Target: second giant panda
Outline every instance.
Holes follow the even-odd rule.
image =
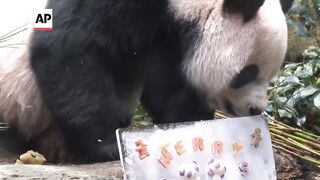
[[[83,161],[87,162],[119,159],[115,138],[115,129],[128,126],[138,98],[153,117],[155,123],[164,123],[210,119],[215,109],[223,110],[233,116],[259,115],[266,106],[266,93],[268,82],[281,66],[286,52],[287,44],[287,28],[284,15],[279,0],[99,0],[49,0],[47,8],[53,9],[53,31],[34,31],[28,47],[19,57],[0,63],[0,114],[11,126],[16,128],[26,139],[31,144],[51,161]]]

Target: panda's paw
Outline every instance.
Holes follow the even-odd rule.
[[[207,174],[209,177],[213,177],[216,176],[222,178],[223,178],[225,174],[227,169],[226,170],[226,166],[225,164],[222,160],[213,158],[208,161]]]
[[[36,141],[36,147],[38,152],[44,155],[47,161],[55,163],[62,162],[70,161],[72,157],[68,155],[66,148],[64,139],[60,132],[54,128],[49,128],[49,129],[41,134]]]
[[[96,161],[113,161],[118,160],[120,159],[118,147],[117,143],[113,142],[110,142],[110,143],[103,145],[105,146],[100,147],[99,154],[97,154],[95,158],[98,160]]]
[[[198,162],[192,161],[194,162],[183,164],[181,165],[179,169],[179,173],[180,179],[189,179],[196,180],[200,179],[199,172],[199,167],[197,163]]]

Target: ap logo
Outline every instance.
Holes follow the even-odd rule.
[[[52,9],[44,9],[38,12],[37,13],[34,20],[34,30],[53,30],[53,22]]]

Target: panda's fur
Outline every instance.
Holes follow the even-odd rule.
[[[1,87],[0,100],[0,110],[1,118],[5,120],[9,121],[10,124],[14,124],[20,131],[26,139],[29,139],[36,135],[47,127],[49,123],[47,111],[43,105],[41,96],[37,87],[34,77],[33,73],[30,68],[29,61],[29,54],[26,47],[18,49],[12,49],[8,52],[5,53],[8,55],[0,58],[4,59],[0,61],[0,81]],[[28,42],[28,39],[23,39],[20,43]],[[29,37],[31,33],[27,33],[24,37]],[[29,131],[32,129],[38,129],[38,131]],[[41,124],[39,123],[39,119],[43,119]]]
[[[285,18],[278,0],[224,0],[144,0],[140,1],[124,0],[99,1],[95,0],[50,0],[46,8],[53,8],[54,31],[34,31],[28,50],[21,50],[21,57],[10,57],[10,61],[0,62],[0,116],[12,126],[16,127],[23,136],[51,161],[73,160],[88,161],[96,161],[113,160],[118,158],[117,147],[115,143],[115,128],[128,126],[137,101],[141,96],[141,101],[157,123],[210,119],[214,109],[222,109],[235,116],[253,115],[262,111],[266,104],[266,88],[269,81],[281,65],[286,51],[287,33]]]

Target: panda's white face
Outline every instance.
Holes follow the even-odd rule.
[[[266,0],[251,20],[247,22],[243,22],[243,15],[237,12],[224,14],[222,12],[223,0],[169,0],[170,4],[170,9],[175,15],[177,19],[188,21],[197,22],[197,36],[191,48],[185,56],[183,69],[189,82],[208,97],[209,103],[214,105],[214,108],[227,111],[230,115],[239,116],[254,115],[259,113],[266,107],[266,94],[267,86],[270,80],[280,67],[284,58],[287,46],[287,27],[279,0]],[[255,66],[256,73],[250,74],[244,77],[238,77],[247,66]],[[237,82],[241,84],[240,86],[232,87],[232,84]],[[242,82],[245,78],[250,80]]]

